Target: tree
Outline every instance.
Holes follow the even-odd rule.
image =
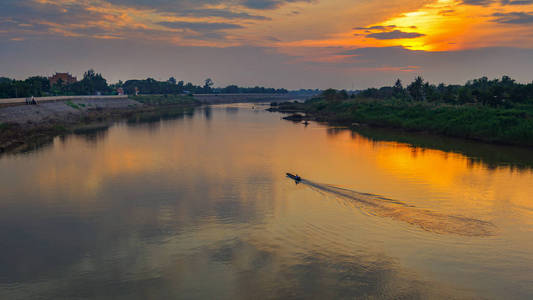
[[[326,101],[331,102],[339,102],[342,100],[348,99],[349,97],[347,92],[345,91],[347,90],[338,91],[334,89],[328,89],[322,92],[322,96]]]
[[[407,87],[407,89],[411,97],[416,101],[424,101],[425,99],[424,90],[423,92],[424,81],[422,77],[421,76],[417,76],[413,82]]]
[[[168,80],[168,83],[175,85],[176,83],[176,79],[174,77],[170,77]]]
[[[204,82],[204,88],[203,86],[204,92],[209,93],[211,92],[211,89],[214,84],[213,80],[211,78],[207,78]]]
[[[404,91],[404,89],[402,83],[400,79],[397,79],[393,88],[393,93],[394,97],[399,98],[403,98],[405,94]]]
[[[343,100],[348,99],[349,97],[349,96],[346,90],[342,89],[344,90],[339,91],[338,94],[338,98],[342,99]]]

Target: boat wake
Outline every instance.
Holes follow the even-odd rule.
[[[346,201],[372,215],[389,218],[417,226],[426,231],[441,234],[454,234],[463,236],[478,237],[495,236],[496,227],[493,223],[486,221],[460,216],[443,214],[431,210],[418,208],[414,206],[398,201],[373,194],[363,193],[326,184],[316,183],[302,178],[299,183],[304,184],[320,192],[332,195]]]

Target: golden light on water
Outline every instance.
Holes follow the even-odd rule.
[[[533,205],[531,201],[533,173],[530,166],[514,168],[523,153],[529,163],[531,151],[467,142],[463,152],[411,146],[396,139],[415,138],[437,146],[443,143],[442,138],[405,134],[387,130],[362,129],[361,133],[313,123],[307,126],[280,120],[280,115],[236,104],[230,108],[214,106],[210,118],[200,109],[191,117],[144,124],[118,124],[92,135],[73,135],[56,139],[52,145],[22,156],[3,156],[0,162],[2,169],[13,170],[2,178],[2,206],[9,208],[3,218],[9,221],[9,214],[27,215],[32,228],[44,225],[46,235],[50,221],[66,217],[65,223],[53,223],[53,229],[68,232],[77,218],[84,224],[97,224],[98,241],[109,235],[98,247],[109,247],[118,232],[127,231],[126,242],[101,253],[126,253],[146,251],[143,270],[156,268],[172,280],[199,276],[194,282],[209,282],[195,271],[213,272],[223,259],[226,266],[240,274],[247,274],[257,266],[258,259],[248,256],[258,248],[268,268],[275,285],[279,283],[278,266],[306,266],[310,257],[326,257],[328,266],[334,258],[346,262],[348,275],[363,256],[363,275],[373,266],[364,262],[366,258],[385,255],[395,262],[394,266],[386,265],[386,269],[402,270],[445,285],[473,285],[472,267],[482,275],[490,267],[499,272],[492,275],[503,283],[530,280],[529,270],[519,273],[532,256]],[[488,150],[514,157],[509,165],[483,154]],[[200,252],[222,244],[227,250],[228,244],[235,250],[209,252],[206,260],[198,261]],[[298,173],[305,179],[300,185],[285,177],[286,172]],[[469,264],[468,270],[449,267],[450,260]],[[175,270],[183,270],[185,261],[195,262],[199,263],[186,266],[185,276],[174,276]],[[324,272],[321,267],[315,274],[324,279]],[[35,218],[43,215],[42,223],[36,226]],[[335,273],[331,282],[337,283],[339,274]],[[217,283],[224,276],[214,276]],[[15,219],[13,224],[20,226],[21,222]]]

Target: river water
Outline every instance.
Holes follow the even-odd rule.
[[[140,117],[97,130],[80,131],[28,153],[0,156],[0,299],[257,299],[282,298],[445,299],[454,298],[533,299],[533,150],[363,128],[357,132],[314,123],[307,126],[279,119],[282,115],[265,111],[263,105],[235,104],[201,108],[182,114]],[[285,176],[286,172],[298,173],[304,179],[299,185]]]

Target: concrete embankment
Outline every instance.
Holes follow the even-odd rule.
[[[79,100],[85,101],[94,100],[101,100],[108,99],[106,100],[117,99],[126,99],[129,97],[126,95],[112,95],[108,96],[61,96],[39,97],[33,98],[39,103],[54,102],[58,101]],[[2,106],[21,105],[25,104],[28,98],[5,98],[0,100],[0,107]]]
[[[125,97],[117,98],[103,97],[105,98],[96,98],[61,101],[55,101],[41,102],[37,105],[14,105],[0,108],[0,152],[21,152],[33,149],[40,145],[51,142],[54,136],[66,134],[87,126],[92,126],[96,123],[100,124],[110,124],[115,120],[141,113],[149,113],[168,109],[168,107],[183,108],[197,106],[199,102],[191,101],[176,102],[171,105],[160,106],[142,103]]]
[[[90,111],[96,111],[133,108],[143,106],[139,102],[131,100],[127,98],[122,97],[120,98],[97,98],[61,101],[57,100],[53,101],[41,102],[37,105],[19,105],[0,108],[0,124],[5,123],[15,123],[23,125],[37,125],[44,122],[63,120],[70,120],[86,114]]]

